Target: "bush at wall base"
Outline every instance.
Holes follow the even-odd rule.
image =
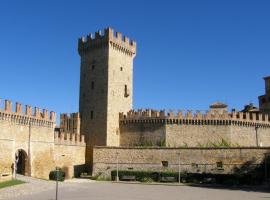
[[[50,172],[49,177],[50,180],[57,180],[57,172],[58,174],[58,181],[64,181],[65,179],[65,172],[61,170],[58,171],[54,170]]]
[[[257,185],[262,184],[264,178],[263,174],[258,173],[254,173],[234,174],[228,174],[194,173],[188,173],[185,172],[181,173],[181,182],[189,183],[210,184],[234,185]],[[166,179],[162,178],[163,177],[174,177],[174,182],[178,182],[178,173],[176,172],[160,172],[142,171],[120,170],[118,172],[119,177],[120,181],[123,176],[135,176],[136,180],[136,181],[145,182],[145,180],[152,180],[156,182],[166,182]],[[111,176],[112,180],[116,180],[116,170],[112,170],[114,171],[111,171]]]
[[[118,173],[119,179],[121,180],[123,176],[134,176],[136,177],[136,181],[145,182],[146,179],[152,180],[156,182],[160,182],[162,179],[162,177],[174,177],[176,182],[178,181],[178,176],[179,176],[178,172],[161,172],[143,171],[139,171],[123,170],[119,170]],[[116,170],[112,170],[114,171],[111,171],[111,176],[112,180],[116,180],[116,174],[117,174]],[[186,178],[187,174],[184,172],[182,173],[181,174],[181,181]]]

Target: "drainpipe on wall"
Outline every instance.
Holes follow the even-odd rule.
[[[17,134],[13,133],[14,137],[13,138],[13,150],[12,155],[13,153],[12,157],[14,158],[13,167],[13,179],[16,179],[17,165],[18,160],[17,158],[16,143],[15,145],[16,139],[16,135]]]
[[[255,129],[256,137],[256,146],[258,147],[259,146],[258,139],[258,130],[259,126],[257,125],[255,125]]]

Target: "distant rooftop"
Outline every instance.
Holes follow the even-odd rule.
[[[243,110],[240,112],[248,112],[259,113],[259,109],[255,106],[254,107],[253,103],[251,103],[247,105],[246,104]]]
[[[225,104],[220,102],[216,102],[212,104],[211,103],[210,108],[225,108],[229,107]]]

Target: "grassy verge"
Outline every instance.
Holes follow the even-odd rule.
[[[0,185],[0,189],[3,188],[12,186],[24,183],[26,182],[19,180],[11,180],[9,181],[1,182]]]

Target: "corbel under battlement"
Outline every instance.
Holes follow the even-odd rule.
[[[270,119],[267,114],[258,113],[254,113],[232,112],[230,113],[226,111],[221,112],[210,110],[204,113],[198,111],[194,113],[192,111],[188,111],[184,113],[183,111],[176,111],[178,112],[171,111],[167,112],[164,110],[157,111],[159,110],[146,109],[144,110],[140,109],[136,111],[132,110],[126,113],[120,113],[119,116],[120,124],[139,123],[167,123],[171,124],[175,123],[179,124],[210,125],[228,125],[230,124],[248,126],[259,126],[270,127]]]
[[[55,131],[54,137],[55,139],[55,144],[64,145],[75,145],[84,146],[86,145],[85,140],[85,139],[84,135],[76,134],[72,133],[68,133]]]
[[[41,110],[40,108],[35,107],[34,110],[34,114],[32,107],[28,105],[25,106],[25,110],[23,112],[23,107],[21,103],[16,102],[15,105],[15,109],[13,112],[12,103],[9,99],[4,101],[4,106],[1,106],[1,100],[0,98],[0,120],[11,121],[20,124],[29,125],[29,124],[33,125],[50,127],[54,127],[56,120],[56,113],[52,111],[50,112],[46,109]]]
[[[103,34],[102,31],[95,32],[94,36],[91,34],[87,35],[87,37],[82,37],[78,39],[78,51],[81,56],[83,54],[90,50],[101,47],[110,45],[115,49],[117,49],[132,56],[136,54],[136,43],[134,40],[130,40],[127,36],[122,36],[122,33],[118,32],[113,32],[115,31],[111,28],[109,27],[104,29]]]

